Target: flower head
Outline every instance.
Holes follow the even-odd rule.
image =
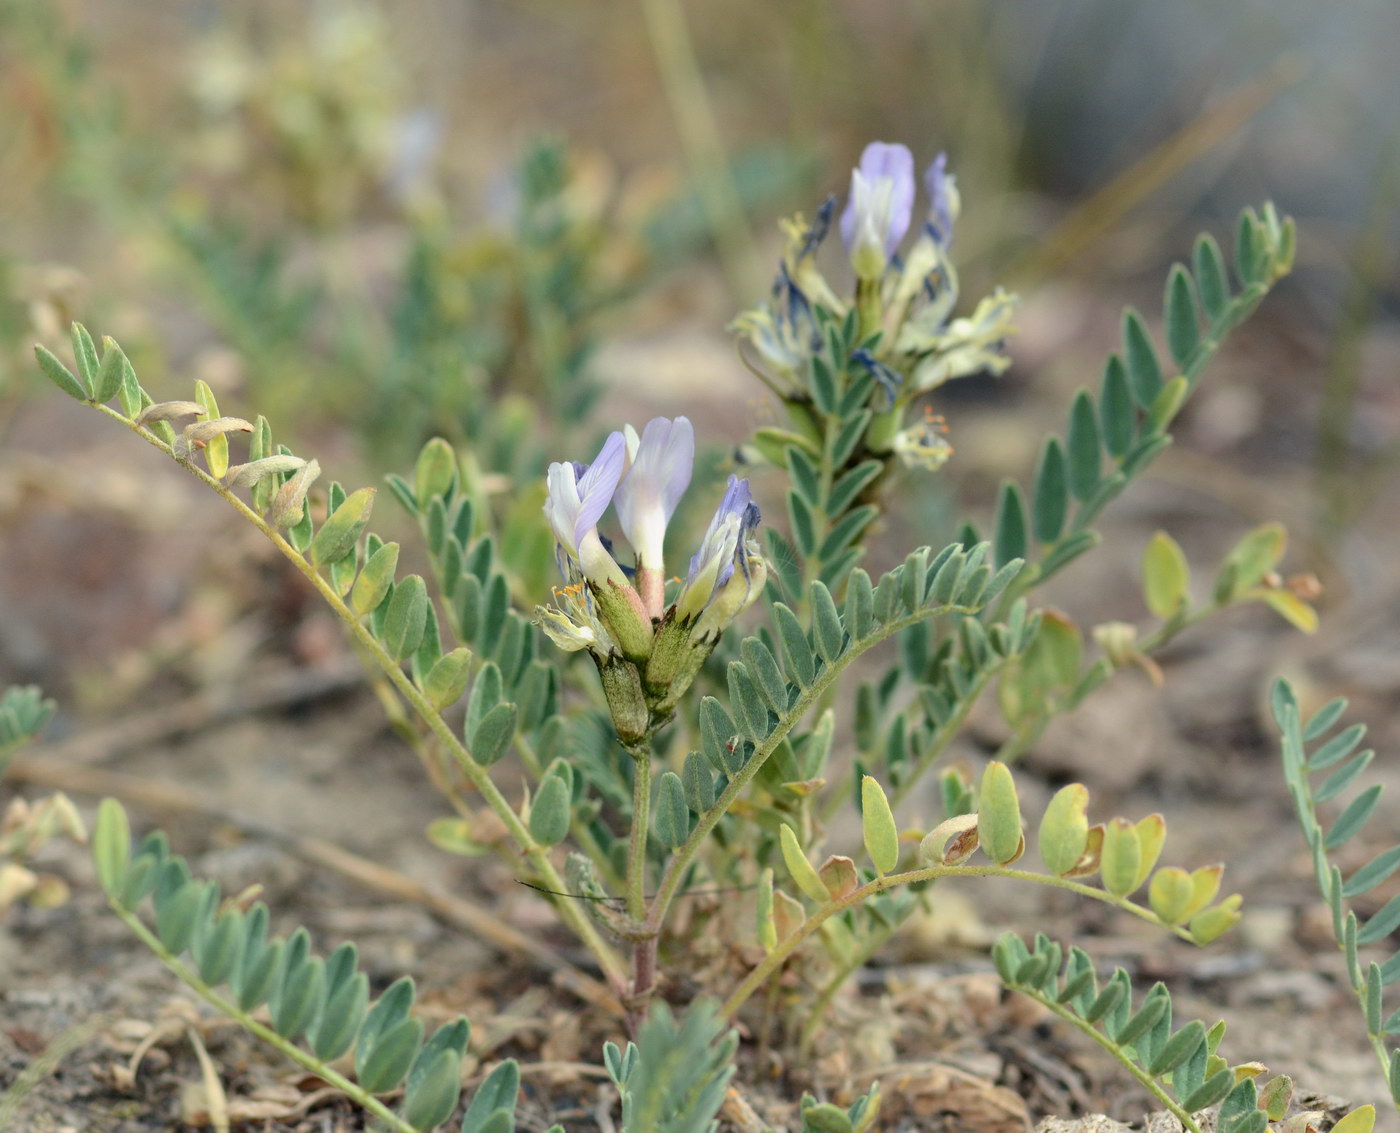
[[[664,723],[715,648],[725,627],[762,592],[768,571],[754,535],[761,518],[747,481],[731,475],[723,498],[694,557],[675,604],[666,605],[662,549],[667,526],[692,476],[695,437],[689,420],[653,418],[639,435],[629,427],[610,436],[591,466],[560,462],[549,466],[546,514],[556,537],[560,563],[567,585],[554,591],[554,603],[536,607],[535,622],[563,651],[587,651],[597,665],[618,734],[629,742],[642,739]],[[610,501],[638,557],[634,588],[596,527]]]
[[[858,278],[879,280],[910,227],[915,193],[914,163],[910,150],[905,145],[872,142],[864,150],[860,164],[852,173],[850,195],[840,223],[842,236]]]

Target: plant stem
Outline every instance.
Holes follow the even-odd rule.
[[[218,1011],[233,1020],[258,1039],[276,1049],[286,1057],[339,1090],[354,1102],[386,1123],[397,1133],[415,1133],[414,1128],[371,1094],[333,1069],[327,1064],[268,1027],[252,1018],[247,1012],[212,989],[197,974],[171,953],[135,914],[113,902],[108,902],[116,915],[125,923],[177,978]]]
[[[633,807],[628,852],[627,875],[627,906],[633,921],[642,922],[646,916],[646,867],[652,770],[651,753],[644,742],[628,749],[634,763]],[[655,985],[659,927],[633,941],[633,964],[631,992],[626,1001],[630,1021],[634,1034],[645,1014],[645,1006]]]
[[[519,849],[537,871],[545,887],[563,893],[567,890],[546,849],[534,840],[521,819],[491,779],[488,770],[474,760],[469,751],[359,617],[344,602],[337,592],[287,539],[219,481],[191,463],[179,462],[265,535],[308,580],[351,631],[357,642],[454,758],[469,780],[508,830]],[[621,959],[602,937],[584,911],[565,899],[554,904],[557,912],[592,953],[611,984],[622,994],[629,984]],[[164,441],[106,405],[90,403],[137,434],[160,451],[174,458],[171,448]]]
[[[1101,484],[1095,495],[1081,504],[1058,540],[1044,547],[1040,562],[1029,562],[1001,595],[991,620],[998,620],[1019,597],[1050,577],[1042,573],[1042,564],[1060,546],[1073,537],[1088,531],[1097,517],[1127,486],[1129,479],[1116,469]],[[1180,374],[1187,379],[1188,398],[1198,386],[1208,365],[1219,351],[1229,333],[1255,310],[1272,285],[1256,282],[1245,287],[1214,320]],[[1171,421],[1162,421],[1153,435],[1164,436]],[[1150,465],[1150,461],[1135,468],[1133,476],[1140,476]]]
[[[801,694],[769,735],[755,750],[752,756],[733,777],[714,805],[702,816],[688,838],[675,852],[668,863],[647,917],[648,928],[658,931],[689,867],[707,837],[740,796],[795,725],[834,685],[837,677],[856,659],[871,648],[913,624],[948,613],[974,613],[971,607],[946,605],[921,609],[878,626],[868,635],[851,643],[843,654],[825,668]]]
[[[1123,1048],[1112,1042],[1093,1025],[1053,999],[1038,992],[1022,987],[1016,987],[1016,991],[1028,996],[1094,1040],[1107,1051],[1182,1124],[1182,1128],[1192,1133],[1202,1133],[1200,1126],[1189,1113],[1162,1088],[1153,1076],[1137,1064],[1124,1052]]]
[[[645,881],[651,783],[651,766],[650,753],[644,749],[638,750],[630,749],[634,764],[633,807],[628,852],[627,883],[627,902],[629,915],[639,922],[646,917],[645,894]]]
[[[998,877],[1055,887],[1103,902],[1158,926],[1163,924],[1150,910],[1101,889],[1063,878],[995,865],[973,866],[933,866],[878,877],[841,898],[833,900],[812,913],[797,930],[780,942],[747,976],[724,1003],[719,1014],[731,1020],[747,1000],[826,920],[872,896],[900,885],[952,877]],[[1189,942],[1194,942],[1189,931],[1181,926],[1167,926],[1179,937]]]
[[[874,932],[846,962],[840,964],[823,986],[811,1008],[801,1030],[798,1045],[799,1056],[805,1060],[810,1051],[820,1027],[828,1012],[836,994],[854,972],[861,968],[880,947],[886,942],[898,926],[891,925]]]
[[[894,792],[890,806],[898,806],[934,765],[961,730],[964,723],[994,675],[1000,671],[1003,662],[980,671],[966,696],[962,698],[953,714],[943,724],[928,747],[919,756],[914,767],[905,780]]]

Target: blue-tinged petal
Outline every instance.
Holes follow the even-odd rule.
[[[637,554],[642,570],[661,570],[665,529],[691,479],[694,457],[694,429],[686,417],[678,417],[673,420],[657,417],[648,423],[639,439],[633,459],[614,496],[621,526]]]
[[[924,182],[929,200],[927,225],[935,241],[944,246],[951,243],[954,225],[957,219],[960,202],[955,178],[946,172],[947,158],[941,151],[925,171]]]
[[[861,278],[879,278],[907,232],[911,222],[915,191],[914,165],[911,152],[904,145],[873,142],[866,147],[859,166],[853,170],[850,193],[840,224],[842,237],[857,273]]]
[[[590,466],[561,461],[550,465],[546,477],[545,515],[563,558],[582,567],[589,578],[623,577],[598,539],[598,523],[616,491],[626,455],[622,433],[612,433]]]
[[[575,523],[575,539],[580,541],[588,531],[595,527],[613,498],[623,471],[625,448],[623,435],[615,431],[608,437],[594,462],[577,478],[580,503]]]
[[[853,352],[851,358],[872,375],[887,395],[890,407],[894,404],[899,388],[903,381],[902,375],[877,359],[867,350],[862,348]]]

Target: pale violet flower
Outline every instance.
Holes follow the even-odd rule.
[[[798,379],[803,375],[812,356],[821,350],[822,341],[808,297],[795,283],[785,264],[780,265],[769,302],[763,306],[743,313],[732,322],[732,329],[745,334],[756,350],[761,361],[775,374],[787,379]]]
[[[880,280],[910,226],[915,194],[914,162],[910,151],[905,145],[873,142],[864,149],[859,166],[853,170],[849,198],[840,223],[841,233],[857,277],[869,280]]]
[[[947,159],[945,153],[940,152],[926,170],[924,176],[924,184],[929,200],[926,227],[933,239],[942,247],[951,243],[953,229],[960,211],[960,197],[954,176],[946,172]]]
[[[677,614],[684,619],[695,618],[731,579],[737,569],[746,570],[749,556],[748,540],[762,518],[757,505],[753,503],[749,481],[730,474],[725,494],[711,521],[698,549],[691,559],[685,584],[677,603]]]
[[[597,523],[613,499],[624,470],[627,444],[622,433],[614,432],[608,437],[598,455],[590,465],[573,462],[558,462],[550,465],[547,474],[547,498],[544,509],[561,553],[579,568],[585,577],[595,581],[622,578],[621,572],[603,544],[597,530]]]
[[[693,426],[685,416],[672,419],[657,417],[647,423],[640,437],[630,425],[625,428],[628,467],[615,495],[616,510],[624,533],[637,555],[639,570],[662,570],[663,547],[666,528],[691,479],[695,451]]]
[[[842,315],[846,308],[817,267],[815,254],[828,233],[836,199],[828,197],[809,226],[800,216],[782,222],[786,243],[768,301],[735,317],[729,328],[742,334],[753,346],[771,384],[781,395],[803,387],[811,358],[822,351],[823,341],[813,310],[817,307]]]

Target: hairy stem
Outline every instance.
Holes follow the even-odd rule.
[[[207,985],[197,974],[167,949],[137,916],[114,902],[109,902],[113,911],[142,941],[172,973],[215,1009],[236,1022],[256,1038],[273,1047],[293,1062],[330,1084],[364,1109],[372,1113],[397,1133],[414,1133],[414,1129],[382,1102],[321,1060],[255,1019],[251,1015]]]
[[[646,917],[645,882],[651,784],[651,761],[649,751],[632,751],[634,766],[633,807],[628,852],[627,879],[627,903],[629,915],[639,922]]]
[[[455,758],[460,768],[509,832],[516,845],[538,873],[545,888],[565,893],[565,884],[550,858],[548,849],[538,844],[490,777],[487,769],[475,761],[466,747],[363,622],[318,571],[287,539],[223,484],[191,463],[180,463],[263,533],[315,588],[330,607],[343,620],[364,652],[369,656],[434,735]],[[583,910],[566,900],[555,903],[557,912],[592,953],[612,985],[622,993],[629,984],[621,959],[602,937]],[[117,420],[165,454],[174,458],[171,448],[164,441],[107,406],[93,403],[96,409]]]
[[[900,885],[953,877],[999,877],[1059,888],[1109,904],[1160,927],[1163,923],[1148,909],[1104,890],[1063,878],[995,865],[973,866],[934,866],[878,877],[841,898],[832,900],[812,913],[797,930],[783,940],[756,966],[727,999],[721,1009],[721,1016],[731,1020],[743,1005],[826,920],[874,895]],[[1167,926],[1180,938],[1192,943],[1190,931],[1180,926]]]
[[[1091,1038],[1106,1050],[1147,1090],[1169,1111],[1181,1122],[1183,1128],[1191,1133],[1202,1133],[1201,1127],[1187,1111],[1158,1083],[1154,1077],[1130,1058],[1119,1045],[1110,1040],[1093,1025],[1050,997],[1028,988],[1016,987],[1017,991],[1030,997]]]

